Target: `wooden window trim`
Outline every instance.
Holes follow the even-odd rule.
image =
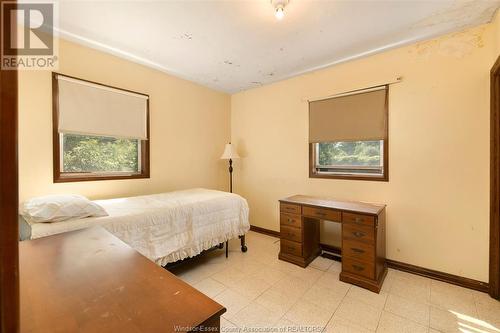
[[[385,137],[383,139],[383,176],[355,175],[332,174],[318,173],[315,170],[315,162],[314,143],[309,143],[309,178],[330,179],[355,180],[374,181],[378,181],[389,182],[389,114],[389,88],[386,95],[385,114],[387,122],[386,127]]]
[[[52,74],[52,106],[53,112],[52,116],[53,122],[53,183],[75,182],[88,181],[113,180],[136,179],[150,178],[150,120],[149,95],[134,91],[124,89],[113,86],[100,83],[54,72]],[[58,92],[57,75],[65,76],[71,78],[94,84],[101,85],[110,88],[126,91],[132,93],[143,95],[148,97],[147,102],[146,116],[147,126],[147,134],[148,140],[141,140],[141,172],[136,174],[120,175],[86,175],[68,176],[61,173],[60,162],[60,134],[58,131],[59,113],[58,106]]]

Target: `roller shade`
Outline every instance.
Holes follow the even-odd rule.
[[[360,92],[345,94],[323,100],[313,101],[309,102],[309,143],[315,143],[320,142],[378,140],[385,139],[387,131],[387,98],[388,86],[383,86]]]
[[[71,78],[57,74],[58,96],[58,132],[63,133],[104,136],[134,139],[147,140],[147,110],[148,96],[139,94]]]

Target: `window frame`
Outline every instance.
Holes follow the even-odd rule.
[[[387,182],[389,181],[389,94],[390,96],[389,89],[387,89],[386,101],[385,106],[386,128],[384,138],[380,139],[383,141],[383,175],[381,176],[370,175],[348,174],[338,174],[318,173],[315,166],[316,156],[315,147],[315,143],[309,143],[309,178],[331,179],[350,180],[378,181]]]
[[[318,172],[316,169],[316,143],[309,143],[309,178],[339,179],[361,180],[376,181],[389,181],[388,166],[389,161],[388,156],[388,145],[389,147],[388,139],[386,133],[386,138],[381,140],[383,143],[382,157],[383,165],[383,173],[381,176],[377,175],[359,174],[341,174]]]
[[[52,102],[53,152],[53,183],[92,181],[107,180],[114,180],[137,179],[150,178],[150,120],[149,95],[104,84],[75,77],[55,72],[52,72]],[[140,140],[140,159],[139,161],[141,168],[140,172],[123,174],[121,173],[74,173],[71,175],[62,172],[61,140],[62,136],[58,129],[59,118],[58,97],[58,87],[56,75],[67,77],[106,87],[120,90],[136,94],[147,96],[146,107],[146,127],[148,140]]]

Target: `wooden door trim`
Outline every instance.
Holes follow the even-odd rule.
[[[19,332],[20,309],[19,304],[19,272],[18,249],[19,234],[18,229],[18,172],[17,149],[17,103],[18,93],[17,70],[0,70],[0,131],[1,135],[0,144],[0,268],[0,333],[14,333]],[[1,63],[4,59],[0,54]]]
[[[490,77],[490,243],[489,278],[489,293],[493,298],[500,299],[500,206],[500,56],[491,70]]]

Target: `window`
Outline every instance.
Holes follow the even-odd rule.
[[[63,182],[97,180],[149,178],[149,100],[147,96],[54,73],[53,77],[54,119],[54,182]]]
[[[314,146],[315,173],[326,175],[351,176],[379,177],[383,176],[384,168],[384,140],[376,141],[360,141],[348,142],[344,141],[327,143],[315,143]]]
[[[134,139],[121,139],[109,137],[75,135],[62,133],[61,136],[62,143],[61,150],[62,161],[61,166],[61,172],[69,174],[115,174],[119,175],[136,174],[140,173],[141,168],[140,161],[141,152],[140,145],[140,140]]]
[[[388,139],[387,116],[387,86],[382,86],[340,95],[319,101],[309,102],[309,116],[310,168],[309,175],[313,178],[329,178],[367,180],[388,180]]]

